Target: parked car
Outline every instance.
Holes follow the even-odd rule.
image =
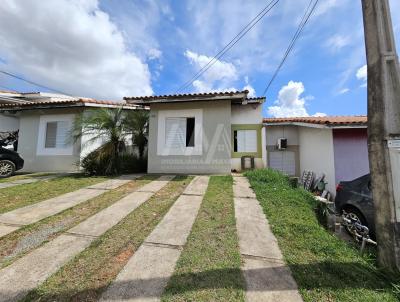
[[[370,173],[351,181],[342,181],[337,185],[335,203],[336,211],[341,215],[344,211],[347,217],[363,225],[368,227],[371,238],[375,238],[374,206],[372,197]],[[347,230],[350,234],[354,234],[354,230],[348,227]]]
[[[24,161],[17,152],[1,147],[0,148],[0,178],[3,178],[8,177],[12,175],[18,170],[22,169],[24,164]]]

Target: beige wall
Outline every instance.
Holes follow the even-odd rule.
[[[321,173],[325,173],[325,179],[328,183],[327,188],[333,195],[336,192],[335,183],[334,151],[333,146],[333,137],[331,129],[310,128],[304,127],[299,127],[300,169],[301,173],[305,170],[310,170],[316,173],[316,177],[319,177]]]
[[[148,173],[156,173],[207,174],[228,174],[231,170],[231,109],[230,100],[225,101],[204,101],[198,102],[155,104],[151,105],[149,129],[148,158]],[[193,109],[202,109],[202,155],[171,155],[163,156],[157,154],[158,126],[158,115],[161,110],[190,110]]]
[[[77,113],[79,109],[55,109],[53,110],[29,110],[21,112],[20,123],[20,129],[18,151],[25,162],[24,167],[22,171],[31,172],[54,172],[77,171],[78,169],[75,163],[79,163],[80,142],[74,143],[73,154],[71,155],[37,155],[37,148],[39,127],[40,115],[66,114]]]

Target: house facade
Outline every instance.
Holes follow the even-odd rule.
[[[368,149],[367,140],[367,116],[343,116],[341,117],[305,117],[283,118],[264,118],[264,125],[266,129],[267,145],[267,163],[268,167],[281,171],[289,175],[300,177],[304,170],[312,171],[318,176],[324,173],[328,189],[334,196],[336,186],[340,181],[353,179],[369,173]],[[277,148],[277,141],[282,138],[286,139],[287,144],[286,148]]]
[[[266,168],[265,136],[262,124],[262,104],[265,98],[247,98],[248,90],[239,92],[230,92],[178,95],[139,97],[125,97],[126,102],[136,105],[145,105],[150,107],[148,158],[148,173],[210,174],[227,174],[233,170],[240,171],[244,167]],[[243,156],[248,158],[242,160]]]
[[[17,119],[16,128],[10,129],[8,123],[6,127],[0,129],[0,131],[12,131],[19,130],[18,148],[18,152],[25,161],[24,167],[22,171],[29,172],[70,172],[79,170],[81,159],[101,145],[102,141],[87,143],[90,138],[86,135],[74,143],[71,138],[71,129],[76,116],[94,108],[117,108],[123,105],[126,110],[138,109],[136,106],[116,102],[104,101],[99,101],[91,99],[64,99],[62,100],[49,100],[33,102],[13,103],[6,103],[0,104],[0,115],[2,120],[4,116],[11,116]]]

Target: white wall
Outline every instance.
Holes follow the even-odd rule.
[[[261,124],[263,119],[262,114],[262,104],[242,105],[238,105],[232,104],[231,109],[231,124]]]
[[[19,129],[19,117],[15,116],[5,115],[0,113],[0,132],[15,131]]]
[[[335,195],[335,175],[334,158],[333,139],[332,130],[330,129],[309,128],[305,127],[299,127],[300,170],[300,174],[305,170],[310,170],[316,173],[317,177],[324,172],[325,176],[325,180],[328,182],[327,187],[331,194]]]

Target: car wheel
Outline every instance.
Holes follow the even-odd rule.
[[[351,207],[344,209],[345,214],[346,218],[347,218],[369,228],[369,227],[364,216],[358,209]],[[350,235],[354,236],[356,234],[356,230],[357,231],[355,226],[346,226],[346,230]]]
[[[0,160],[0,178],[5,178],[10,176],[14,174],[15,170],[15,165],[12,161],[6,160]]]

